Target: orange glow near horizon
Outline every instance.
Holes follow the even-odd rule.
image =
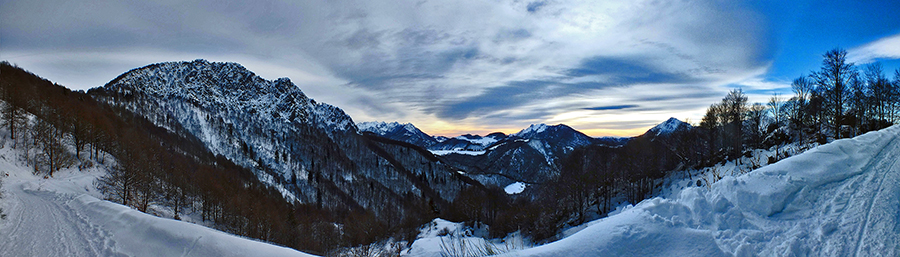
[[[484,136],[491,133],[497,132],[501,132],[508,135],[511,134],[516,133],[528,127],[518,128],[497,129],[493,130],[481,128],[447,127],[443,128],[420,128],[424,133],[434,136],[456,137],[461,135],[470,134]],[[639,136],[654,126],[647,126],[638,128],[626,129],[575,129],[591,137],[604,137],[608,136],[617,137],[630,137]]]

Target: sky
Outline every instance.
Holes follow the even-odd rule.
[[[890,79],[900,66],[900,1],[572,1],[558,0],[354,1],[95,1],[0,0],[0,58],[76,91],[100,86],[128,70],[157,62],[203,60],[239,63],[267,80],[288,77],[311,98],[340,107],[356,121],[389,121],[408,122],[433,135],[485,134],[496,131],[512,133],[538,123],[565,124],[593,136],[634,136],[671,117],[698,123],[706,108],[737,87],[747,93],[752,101],[765,102],[774,93],[790,97],[790,81],[820,68],[823,53],[836,47],[848,50],[848,59],[861,66],[880,61]]]

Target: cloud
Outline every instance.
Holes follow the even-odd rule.
[[[602,76],[604,80],[611,83],[628,85],[642,83],[696,83],[702,79],[690,75],[687,70],[677,71],[664,70],[654,66],[641,59],[631,59],[603,57],[593,57],[581,61],[580,65],[565,72],[567,76],[573,77]]]
[[[620,105],[600,106],[596,107],[582,108],[585,110],[601,111],[610,110],[618,110],[634,108],[640,106],[631,104],[632,105]]]
[[[547,4],[545,1],[536,1],[530,3],[526,6],[526,10],[530,13],[533,13],[538,11],[542,7]]]
[[[452,2],[404,0],[396,1],[201,1],[197,2],[171,1],[134,2],[93,0],[70,2],[36,0],[28,1],[5,1],[0,9],[0,38],[5,39],[0,49],[3,57],[61,83],[78,88],[97,86],[132,68],[155,62],[197,59],[238,62],[268,79],[291,77],[311,98],[339,106],[357,120],[379,120],[412,122],[427,131],[451,131],[453,126],[482,129],[486,127],[507,128],[552,120],[595,126],[614,120],[610,117],[576,112],[599,106],[639,106],[609,112],[629,110],[644,117],[633,126],[645,126],[647,120],[664,119],[663,110],[686,115],[697,111],[698,102],[727,91],[721,87],[759,75],[758,69],[767,66],[764,31],[754,12],[735,3],[708,0],[676,2],[641,1],[491,1],[463,0]]]
[[[880,59],[900,59],[900,34],[885,37],[869,43],[849,50],[847,57],[848,61],[860,64],[870,63]]]

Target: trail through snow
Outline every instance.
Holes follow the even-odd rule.
[[[839,140],[737,177],[728,177],[712,185],[711,189],[700,187],[687,188],[669,199],[660,197],[648,199],[618,214],[603,219],[575,234],[553,243],[513,253],[508,256],[785,256],[900,256],[900,140],[900,124],[880,131],[868,133],[852,139]]]
[[[4,185],[5,192],[3,201],[10,201],[4,210],[10,212],[7,217],[9,224],[3,224],[0,228],[0,256],[117,256],[122,255],[112,250],[114,243],[104,231],[97,227],[93,226],[66,204],[73,198],[51,192],[31,190],[25,182],[12,185]]]
[[[312,256],[295,250],[233,235],[198,225],[149,215],[118,204],[98,199],[98,194],[90,183],[103,172],[96,168],[91,171],[79,171],[75,169],[66,169],[55,174],[55,178],[46,179],[31,174],[31,169],[17,163],[15,151],[7,147],[0,147],[0,175],[2,179],[2,195],[0,207],[8,216],[0,221],[0,256],[303,256]]]

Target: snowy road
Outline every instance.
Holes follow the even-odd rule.
[[[121,255],[112,251],[114,242],[106,236],[106,232],[89,223],[66,204],[71,198],[52,192],[27,190],[25,182],[11,185],[4,185],[5,190],[4,200],[8,202],[7,208],[8,216],[0,228],[0,256],[112,256]]]
[[[679,194],[666,198],[659,197],[646,200],[618,214],[603,219],[571,236],[550,244],[510,254],[510,256],[640,256],[644,255],[663,256],[900,256],[900,152],[900,124],[880,131],[870,133],[851,139],[839,140],[738,177],[728,177],[712,185],[711,189],[693,187],[682,190]]]

